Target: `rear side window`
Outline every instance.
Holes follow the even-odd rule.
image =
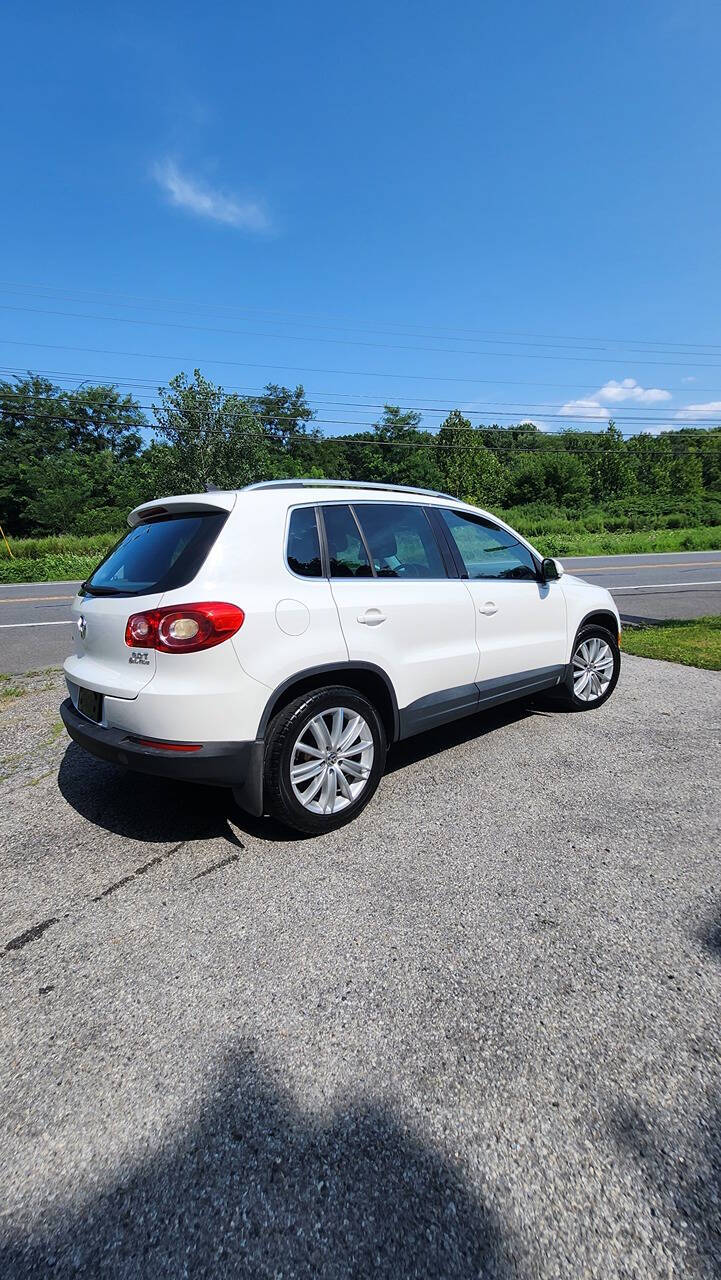
[[[197,513],[159,519],[138,525],[124,537],[101,563],[84,585],[85,592],[92,595],[135,595],[162,592],[186,585],[197,575],[227,518],[227,512]]]
[[[537,580],[536,564],[530,552],[507,531],[481,518],[445,509],[440,509],[441,516],[446,523],[462,559],[469,579],[492,579]]]
[[[316,517],[314,508],[299,508],[292,511],[289,524],[287,548],[287,560],[289,568],[298,575],[310,577],[322,577],[322,567],[320,547]]]
[[[358,526],[349,506],[336,504],[322,507],[325,526],[331,577],[372,576],[372,571]]]
[[[419,506],[403,503],[363,503],[355,506],[355,512],[363,530],[377,577],[410,578],[445,578],[446,573],[433,531],[423,509]]]

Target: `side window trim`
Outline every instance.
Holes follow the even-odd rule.
[[[330,568],[328,548],[325,526],[320,507],[315,504],[313,508],[314,512],[318,534],[321,557],[321,577],[330,580]]]
[[[374,561],[371,555],[370,548],[367,541],[365,533],[355,509],[354,505],[349,504],[349,508],[356,525],[370,565],[372,578],[378,578],[376,571]]]
[[[456,578],[467,579],[468,575],[460,553],[447,525],[440,515],[440,510],[448,508],[426,507],[425,511],[438,545],[440,553],[445,565],[448,578]]]

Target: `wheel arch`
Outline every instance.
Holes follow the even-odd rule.
[[[297,696],[315,689],[321,689],[333,684],[342,684],[354,689],[368,698],[376,707],[383,721],[389,744],[399,737],[399,713],[396,696],[391,680],[383,669],[370,663],[351,662],[326,664],[305,669],[288,678],[277,687],[267,702],[261,717],[257,737],[263,739],[273,716]]]
[[[581,629],[589,625],[596,625],[609,632],[617,642],[620,629],[618,619],[612,611],[607,609],[597,609],[590,612],[581,619],[576,631],[576,637]]]
[[[576,644],[577,637],[582,629],[590,625],[597,625],[609,633],[617,643],[619,638],[620,626],[618,619],[612,610],[601,608],[592,609],[582,617],[575,629],[570,635],[571,642],[568,651],[568,662],[570,663]]]

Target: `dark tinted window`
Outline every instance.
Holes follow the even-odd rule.
[[[509,533],[488,521],[454,511],[441,509],[441,514],[447,525],[459,551],[469,578],[474,579],[478,578],[535,580],[537,576],[535,562],[530,552]]]
[[[344,505],[327,505],[322,508],[325,524],[331,577],[372,576],[372,572],[359,530],[350,508]]]
[[[442,558],[429,522],[422,507],[403,503],[363,503],[355,505],[355,511],[364,533],[370,552],[376,574],[380,577],[409,578],[440,578],[446,576]]]
[[[287,561],[291,570],[297,574],[310,577],[322,577],[322,566],[319,540],[315,512],[314,508],[300,508],[293,511],[290,518],[287,548]]]
[[[129,532],[101,563],[84,585],[89,594],[143,594],[167,591],[187,584],[195,577],[214,543],[227,517],[227,512],[203,513],[164,518],[141,524]]]

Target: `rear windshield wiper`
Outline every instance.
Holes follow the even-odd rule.
[[[128,594],[128,592],[122,589],[116,589],[108,587],[94,586],[87,581],[82,583],[79,589],[79,593],[94,596],[115,596]]]

